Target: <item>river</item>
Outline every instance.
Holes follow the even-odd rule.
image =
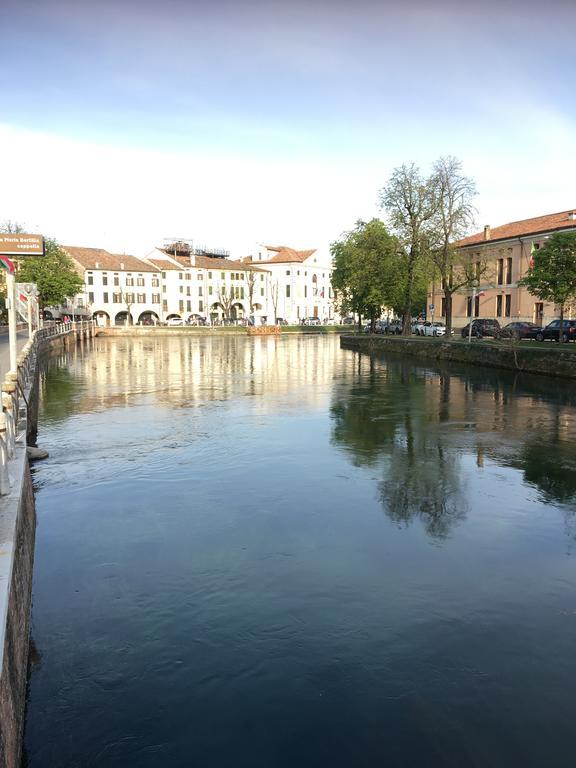
[[[25,737],[26,764],[34,768],[84,767],[305,768],[573,766],[573,690],[576,677],[576,395],[570,382],[448,365],[436,367],[393,356],[373,357],[342,349],[334,336],[105,339],[53,358],[43,376],[39,442],[51,457],[33,468],[38,520],[33,596],[33,652]]]

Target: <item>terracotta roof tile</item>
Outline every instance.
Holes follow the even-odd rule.
[[[509,223],[491,229],[489,239],[485,239],[484,231],[470,236],[457,242],[456,245],[462,247],[496,241],[565,229],[576,229],[576,217],[573,221],[569,217],[576,209],[542,216]]]
[[[136,257],[129,255],[113,254],[103,249],[72,246],[61,246],[70,257],[74,259],[81,268],[91,270],[97,269],[115,271],[145,272],[153,271],[147,263]]]
[[[274,256],[260,262],[261,264],[272,263],[285,263],[296,262],[301,263],[315,253],[316,249],[302,250],[298,250],[285,246],[270,246],[266,245],[267,250],[276,252]]]

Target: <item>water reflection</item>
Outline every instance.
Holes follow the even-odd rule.
[[[576,443],[574,439],[576,396],[570,383],[491,370],[452,367],[422,368],[412,360],[392,356],[385,359],[351,352],[350,358],[334,389],[330,410],[333,422],[332,442],[346,451],[355,466],[380,466],[379,495],[386,514],[397,523],[407,525],[418,517],[431,537],[446,538],[453,526],[466,517],[468,506],[463,456],[473,457],[478,470],[482,470],[487,459],[503,466],[521,470],[526,483],[537,487],[545,500],[565,504],[569,515],[576,501]]]

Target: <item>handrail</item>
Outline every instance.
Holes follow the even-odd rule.
[[[33,384],[40,346],[46,341],[82,332],[91,331],[95,324],[91,321],[59,322],[36,330],[17,356],[17,370],[7,373],[1,388],[0,433],[0,497],[11,492],[8,468],[9,463],[14,457],[17,444],[26,441],[26,431],[28,412],[28,398]]]

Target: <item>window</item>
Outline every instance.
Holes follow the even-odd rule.
[[[198,289],[198,295],[201,296],[203,295],[203,290],[202,286],[199,286]]]
[[[203,310],[203,301],[199,301],[198,307],[199,305],[199,311],[202,312]]]
[[[121,303],[122,299],[122,297],[120,293],[113,293],[113,303]]]
[[[502,295],[498,295],[496,298],[496,316],[498,317],[502,317]]]
[[[141,276],[140,275],[137,279],[137,285],[138,287],[142,287],[145,285],[144,278]]]
[[[154,287],[159,287],[160,285],[159,278],[155,275],[154,275],[151,282],[153,288]]]
[[[131,304],[134,303],[134,294],[132,293],[126,293],[125,296],[125,301],[127,304]]]
[[[245,296],[244,291],[244,286],[240,287],[240,299],[243,300],[244,300]]]
[[[104,292],[103,295],[103,303],[107,304],[109,301],[109,296],[108,292]]]
[[[166,280],[166,273],[164,270],[161,274],[162,279]]]
[[[155,304],[160,304],[160,294],[152,294],[152,303]]]
[[[185,301],[181,300],[179,302],[179,311],[180,313],[184,312],[184,302]]]
[[[163,312],[167,312],[168,305],[166,300],[163,300],[162,303],[162,310]]]
[[[467,317],[471,317],[472,315],[472,299],[471,297],[467,297],[467,306],[466,313]]]
[[[179,280],[183,280],[183,273],[181,272],[178,273],[178,278]]]
[[[261,288],[260,291],[260,295],[263,296],[264,296],[264,288]]]
[[[240,279],[243,280],[244,280],[244,273],[240,273]]]
[[[289,298],[291,294],[290,291],[291,286],[290,285],[286,285],[286,297]]]
[[[503,275],[504,259],[500,258],[497,263],[497,284],[502,286],[503,282]]]
[[[208,279],[212,279],[212,272],[209,271],[208,274]]]
[[[441,316],[444,317],[446,316],[446,301],[445,297],[442,297],[441,300]]]
[[[162,285],[162,293],[165,293],[167,290],[166,285]]]
[[[88,273],[87,278],[87,283],[88,285],[92,285],[94,284],[94,280],[93,275],[94,274]]]
[[[134,285],[134,281],[132,277],[133,276],[127,276],[126,279],[126,285],[127,287],[131,287]]]
[[[480,297],[476,295],[475,300],[475,304],[474,311],[475,317],[479,317],[480,311]]]
[[[102,276],[102,282],[103,286],[107,286],[108,284],[108,278],[107,274],[104,273]]]
[[[213,294],[213,288],[212,286],[208,286],[208,294],[211,295]]]
[[[180,285],[179,288],[179,292],[182,293],[184,292],[184,286]]]
[[[198,280],[202,280],[203,278],[203,274],[199,272],[198,271],[197,278]]]
[[[290,270],[286,270],[286,275],[289,276],[290,274]]]
[[[264,280],[264,276],[262,273],[260,276],[260,280],[262,281]]]
[[[304,298],[307,298],[307,286],[304,286]]]
[[[137,296],[137,303],[143,304],[146,303],[146,294],[144,293],[138,293]]]
[[[186,311],[191,312],[191,302],[192,301],[188,300],[186,302]]]
[[[191,296],[191,290],[190,286],[186,286],[186,294],[187,296]]]
[[[512,258],[508,257],[506,261],[507,261],[506,268],[506,284],[509,285],[512,283]]]
[[[89,303],[93,303],[94,301],[94,294],[93,292],[89,292],[88,295],[88,299]],[[78,305],[79,306],[80,306],[79,302]]]
[[[506,317],[510,317],[511,313],[511,294],[506,294],[505,299],[505,315]]]

